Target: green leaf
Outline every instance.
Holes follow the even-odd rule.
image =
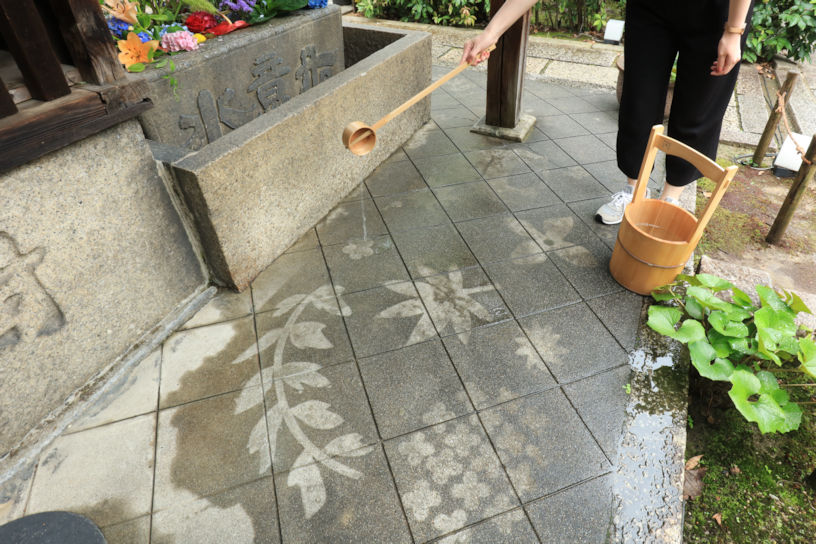
[[[136,63],[127,67],[127,71],[130,72],[134,73],[143,72],[145,69],[145,64],[141,63]]]
[[[736,407],[748,421],[757,423],[762,433],[777,432],[786,432],[798,428],[801,418],[801,411],[797,405],[790,403],[787,395],[784,391],[780,391],[775,379],[770,373],[764,372],[755,375],[742,366],[732,372],[729,380],[733,385],[729,392],[729,396]],[[757,396],[756,400],[750,400],[752,396]]]
[[[700,285],[708,288],[715,292],[734,288],[733,284],[725,280],[715,276],[703,273],[696,276],[699,281]]]
[[[757,337],[759,341],[759,352],[767,355],[779,365],[781,362],[775,352],[780,351],[796,355],[798,351],[798,345],[795,340],[796,327],[792,313],[785,307],[785,311],[777,311],[771,306],[764,306],[755,312],[754,319],[757,329]]]
[[[756,353],[756,349],[753,344],[753,340],[746,338],[727,338],[728,344],[730,348],[734,351],[744,355],[752,355]]]
[[[793,312],[797,314],[802,313],[812,314],[812,311],[808,307],[797,294],[787,291],[782,290],[785,296],[785,303],[790,307]]]
[[[656,291],[652,291],[651,295],[655,301],[662,302],[669,300],[673,300],[677,298],[677,295],[669,291],[654,290]]]
[[[743,291],[733,286],[732,291],[732,299],[734,303],[743,308],[752,311],[756,309],[750,297]]]
[[[675,339],[683,343],[698,341],[706,338],[704,326],[700,322],[694,319],[686,319],[682,324],[680,328],[671,336]]]
[[[680,274],[675,278],[675,283],[684,282],[691,286],[699,286],[700,282],[697,276],[684,274]]]
[[[816,343],[810,338],[803,338],[799,340],[799,346],[800,350],[797,355],[799,360],[802,364],[801,369],[816,379]]]
[[[702,377],[717,381],[727,381],[734,370],[733,364],[727,359],[716,357],[716,352],[712,346],[705,340],[698,341],[689,343],[689,351],[692,363]],[[710,364],[713,359],[714,364]]]
[[[648,316],[647,325],[658,333],[668,336],[673,337],[676,332],[674,328],[675,324],[682,318],[682,312],[676,308],[665,306],[653,305],[648,308]]]
[[[737,321],[731,321],[724,312],[717,310],[719,311],[713,311],[708,317],[708,321],[716,331],[725,336],[742,338],[740,337],[746,337],[749,333],[748,328],[744,323]]]
[[[154,64],[154,67],[158,69],[163,68],[167,65],[168,61],[168,59],[162,59]]]
[[[699,320],[703,320],[705,317],[705,310],[694,298],[690,297],[686,297],[685,303],[685,307],[688,314],[692,317]]]
[[[784,302],[774,290],[766,286],[760,285],[755,287],[761,301],[762,307],[769,307],[779,312],[788,312],[792,313],[792,311]]]
[[[692,286],[687,288],[687,295],[694,298],[703,306],[710,309],[717,309],[726,311],[730,309],[733,305],[715,296],[708,288]]]
[[[733,353],[730,343],[732,339],[721,334],[714,329],[710,329],[707,334],[708,340],[714,349],[718,357],[727,358]]]

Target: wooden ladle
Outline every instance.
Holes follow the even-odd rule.
[[[371,126],[359,121],[353,121],[345,127],[342,137],[343,144],[354,154],[360,156],[367,154],[373,149],[376,143],[376,131],[397,116],[405,111],[468,67],[469,63],[463,62],[447,74],[411,98]],[[495,45],[491,45],[484,52],[489,52],[495,49]]]

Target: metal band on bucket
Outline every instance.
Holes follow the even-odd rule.
[[[666,269],[674,269],[685,266],[685,262],[678,265],[670,266],[660,265],[647,262],[636,256],[631,253],[624,245],[621,241],[618,235],[617,241],[621,248],[632,258],[639,262],[648,266],[657,268]]]

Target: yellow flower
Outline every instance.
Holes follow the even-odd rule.
[[[126,40],[119,40],[117,43],[118,47],[121,52],[118,55],[119,61],[127,67],[139,63],[150,63],[149,53],[156,50],[158,46],[158,41],[154,40],[142,43],[137,34],[129,32]]]
[[[105,0],[105,5],[101,6],[103,10],[113,17],[132,24],[138,24],[137,13],[137,3],[126,0]]]
[[[194,36],[199,44],[202,43],[207,39],[203,34],[199,33],[195,33]]]

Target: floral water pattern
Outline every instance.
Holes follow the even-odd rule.
[[[308,520],[325,505],[327,498],[326,489],[320,469],[324,468],[353,479],[359,479],[364,475],[343,463],[338,458],[363,456],[373,451],[373,446],[363,446],[361,434],[351,433],[335,437],[322,448],[307,434],[305,427],[314,431],[329,431],[341,425],[345,418],[331,410],[328,403],[318,400],[308,400],[294,406],[290,405],[287,395],[287,387],[299,392],[307,388],[325,388],[332,384],[320,373],[321,365],[313,362],[285,362],[284,352],[288,342],[296,348],[328,350],[335,347],[322,331],[326,324],[314,321],[298,321],[302,314],[309,306],[333,315],[351,316],[351,309],[340,300],[339,309],[331,285],[325,285],[308,294],[296,294],[285,299],[276,306],[273,317],[289,316],[283,327],[270,330],[259,339],[259,349],[274,348],[273,366],[262,374],[264,392],[274,391],[275,402],[268,408],[266,420],[259,421],[253,430],[249,441],[252,452],[263,446],[267,428],[273,459],[275,455],[278,433],[288,431],[302,448],[289,473],[287,483],[290,487],[299,486],[305,516]],[[252,401],[239,402],[236,413],[248,409]],[[261,472],[269,470],[271,466],[260,466]]]

